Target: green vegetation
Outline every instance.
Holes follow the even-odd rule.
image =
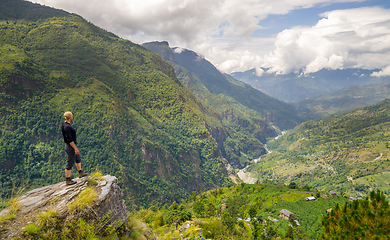
[[[59,223],[59,217],[57,213],[55,211],[51,210],[47,210],[47,211],[40,213],[37,217],[37,225],[45,228],[49,228],[51,226],[57,226]]]
[[[93,186],[89,186],[80,193],[69,205],[69,208],[71,212],[78,211],[82,211],[89,207],[98,197],[98,195],[96,191]]]
[[[97,171],[91,174],[90,175],[91,178],[95,178],[99,180],[104,180],[103,175],[100,171]]]
[[[173,68],[154,53],[128,41],[124,40],[89,23],[79,16],[20,0],[2,1],[0,32],[0,56],[2,60],[0,70],[0,198],[9,198],[13,188],[24,187],[28,190],[64,180],[65,151],[60,128],[63,112],[70,110],[75,115],[73,125],[77,131],[78,148],[81,154],[83,170],[90,173],[96,169],[117,177],[129,209],[137,209],[141,206],[148,207],[151,203],[179,201],[191,192],[227,185],[231,182],[222,162],[217,143],[210,133],[214,123],[207,121],[207,108],[184,86],[176,79]],[[78,172],[72,171],[73,177]]]
[[[125,224],[115,232],[115,225],[111,224],[107,225],[108,217],[107,216],[99,222],[88,222],[82,218],[76,219],[65,223],[54,211],[47,211],[38,215],[37,220],[27,225],[23,232],[23,236],[27,239],[130,239],[125,237],[123,233],[127,228],[127,224]]]
[[[382,83],[384,84],[367,85],[361,86],[355,85],[349,86],[331,94],[327,94],[301,101],[294,104],[298,110],[316,119],[324,119],[333,115],[346,113],[354,110],[360,108],[376,104],[390,97],[390,83]]]
[[[34,237],[34,236],[38,235],[38,234],[41,229],[37,224],[33,223],[30,224],[26,226],[24,232],[25,230],[26,235]]]
[[[187,87],[203,104],[206,110],[206,124],[211,127],[211,134],[216,140],[223,156],[236,168],[242,168],[248,165],[253,160],[266,153],[263,143],[265,143],[267,138],[274,137],[279,129],[287,129],[292,128],[306,119],[302,114],[295,110],[292,106],[272,98],[255,89],[248,85],[238,81],[227,75],[221,73],[209,62],[190,50],[182,50],[178,52],[174,49],[170,48],[167,42],[153,42],[143,44],[143,46],[157,53],[167,61],[174,66],[176,75],[179,81]]]
[[[0,216],[0,223],[1,225],[7,222],[7,221],[15,219],[18,209],[19,211],[20,205],[17,199],[18,198],[13,197],[9,199],[6,205],[7,209],[8,207],[8,212],[4,215]]]
[[[353,111],[346,114],[334,116],[325,120],[309,121],[304,123],[277,139],[268,142],[267,147],[273,152],[262,157],[260,161],[247,169],[252,172],[252,177],[256,177],[260,180],[273,179],[287,184],[292,181],[302,185],[309,185],[318,190],[334,190],[358,197],[369,195],[370,189],[382,189],[387,196],[389,192],[390,148],[389,150],[390,130],[390,101],[386,100],[378,104]]]
[[[87,223],[85,219],[81,218],[70,221],[66,221],[55,211],[50,209],[39,213],[35,216],[33,216],[32,222],[27,224],[22,233],[21,239],[98,239],[119,239],[118,235],[123,234],[127,226],[125,225],[116,232],[114,227],[118,226],[116,222],[108,224],[110,212],[99,221],[91,223]],[[89,197],[92,195],[96,198],[95,185],[88,184],[87,188],[79,194],[69,206],[69,211],[79,211],[86,212],[90,211],[90,207],[94,200]],[[15,227],[14,223],[8,221],[15,219],[19,208],[19,201],[16,197],[9,200],[7,211],[8,209],[7,215],[2,216],[0,223],[1,227],[0,232],[7,230],[10,226]],[[25,216],[18,216],[17,221],[24,221],[20,219]],[[91,175],[102,175],[98,172]],[[93,179],[90,175],[87,179]],[[107,238],[106,236],[112,236]]]
[[[13,68],[16,63],[22,63],[25,59],[26,55],[25,55],[24,51],[21,50],[9,44],[3,45],[5,46],[0,47],[0,57],[1,55],[0,62],[0,69],[8,69]]]
[[[6,204],[3,204],[8,208],[8,212],[2,213],[4,214],[0,216],[0,233],[6,230],[8,226],[9,221],[10,221],[16,218],[17,213],[20,207],[19,201],[18,201],[16,197],[13,197],[9,199]]]
[[[49,209],[34,216],[33,221],[27,225],[23,231],[24,236],[23,237],[35,239],[119,239],[123,239],[125,233],[132,224],[125,224],[116,231],[117,222],[109,223],[110,217],[110,211],[99,221],[88,221],[83,217],[67,221],[55,211],[49,208]],[[72,200],[68,207],[71,215],[76,211],[86,213],[93,211],[91,207],[98,196],[96,191],[94,182],[88,181],[87,187]],[[88,180],[93,179],[96,181],[96,177],[101,177],[101,172],[95,172],[88,177]],[[12,207],[13,202],[9,207],[10,213],[13,212],[15,207]],[[80,214],[83,216],[88,216],[88,214]],[[15,200],[16,204],[19,201]]]
[[[390,207],[385,195],[380,191],[376,192],[372,191],[369,198],[348,203],[342,206],[338,205],[329,213],[323,218],[322,223],[324,227],[324,239],[390,239]]]
[[[270,239],[278,237],[285,240],[289,237],[296,239],[318,239],[322,233],[321,219],[328,209],[333,208],[336,204],[341,205],[347,202],[346,198],[340,196],[332,197],[322,192],[318,194],[327,198],[320,197],[315,201],[307,202],[305,197],[317,195],[317,192],[308,191],[309,186],[287,186],[266,182],[261,184],[244,184],[197,193],[195,193],[185,201],[180,204],[174,203],[170,206],[158,204],[149,208],[135,212],[133,218],[142,220],[154,231],[159,239],[170,239],[180,236],[185,239],[194,239],[202,235],[205,239]],[[290,222],[282,218],[279,213],[284,208],[296,214],[299,226],[294,222]],[[295,227],[290,228],[290,224]]]

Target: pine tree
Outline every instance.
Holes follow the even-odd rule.
[[[389,204],[383,192],[379,190],[370,192],[370,198],[367,197],[365,200],[357,200],[351,203],[348,203],[341,207],[336,206],[335,208],[323,218],[322,223],[324,230],[324,239],[388,239],[390,236],[390,217]]]

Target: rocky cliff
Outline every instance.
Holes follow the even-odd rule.
[[[50,223],[50,228],[60,232],[67,223],[81,219],[88,223],[93,224],[94,228],[99,228],[103,231],[109,227],[113,232],[121,227],[127,220],[126,207],[124,203],[123,196],[119,187],[117,178],[113,176],[107,175],[104,176],[76,178],[77,184],[68,186],[63,182],[30,191],[15,199],[13,205],[13,211],[11,206],[1,212],[0,217],[9,221],[0,222],[0,239],[7,239],[20,238],[29,234],[35,234],[28,231],[29,225],[34,224],[41,227]],[[10,217],[11,213],[15,216]]]

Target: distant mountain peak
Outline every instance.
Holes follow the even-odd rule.
[[[310,73],[298,72],[300,73],[279,74],[268,71],[271,69],[263,68],[255,68],[242,72],[234,72],[230,75],[238,80],[248,84],[257,89],[264,92],[273,97],[286,102],[295,102],[310,98],[316,97],[323,94],[330,94],[350,85],[360,85],[377,84],[390,82],[390,77],[383,77],[379,78],[371,75],[375,72],[380,70],[376,69],[369,70],[365,69],[357,69],[353,68],[332,70],[330,69],[322,69],[316,72]]]

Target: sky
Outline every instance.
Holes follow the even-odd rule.
[[[120,37],[139,44],[152,41],[168,41],[171,47],[179,47],[193,50],[211,62],[222,72],[228,73],[256,68],[258,75],[263,73],[262,67],[277,74],[300,73],[307,74],[324,69],[341,69],[352,68],[375,69],[373,77],[390,76],[390,0],[384,0],[109,0],[90,0],[86,1],[74,0],[33,0],[31,1],[78,14],[87,20],[102,28],[114,33]]]

